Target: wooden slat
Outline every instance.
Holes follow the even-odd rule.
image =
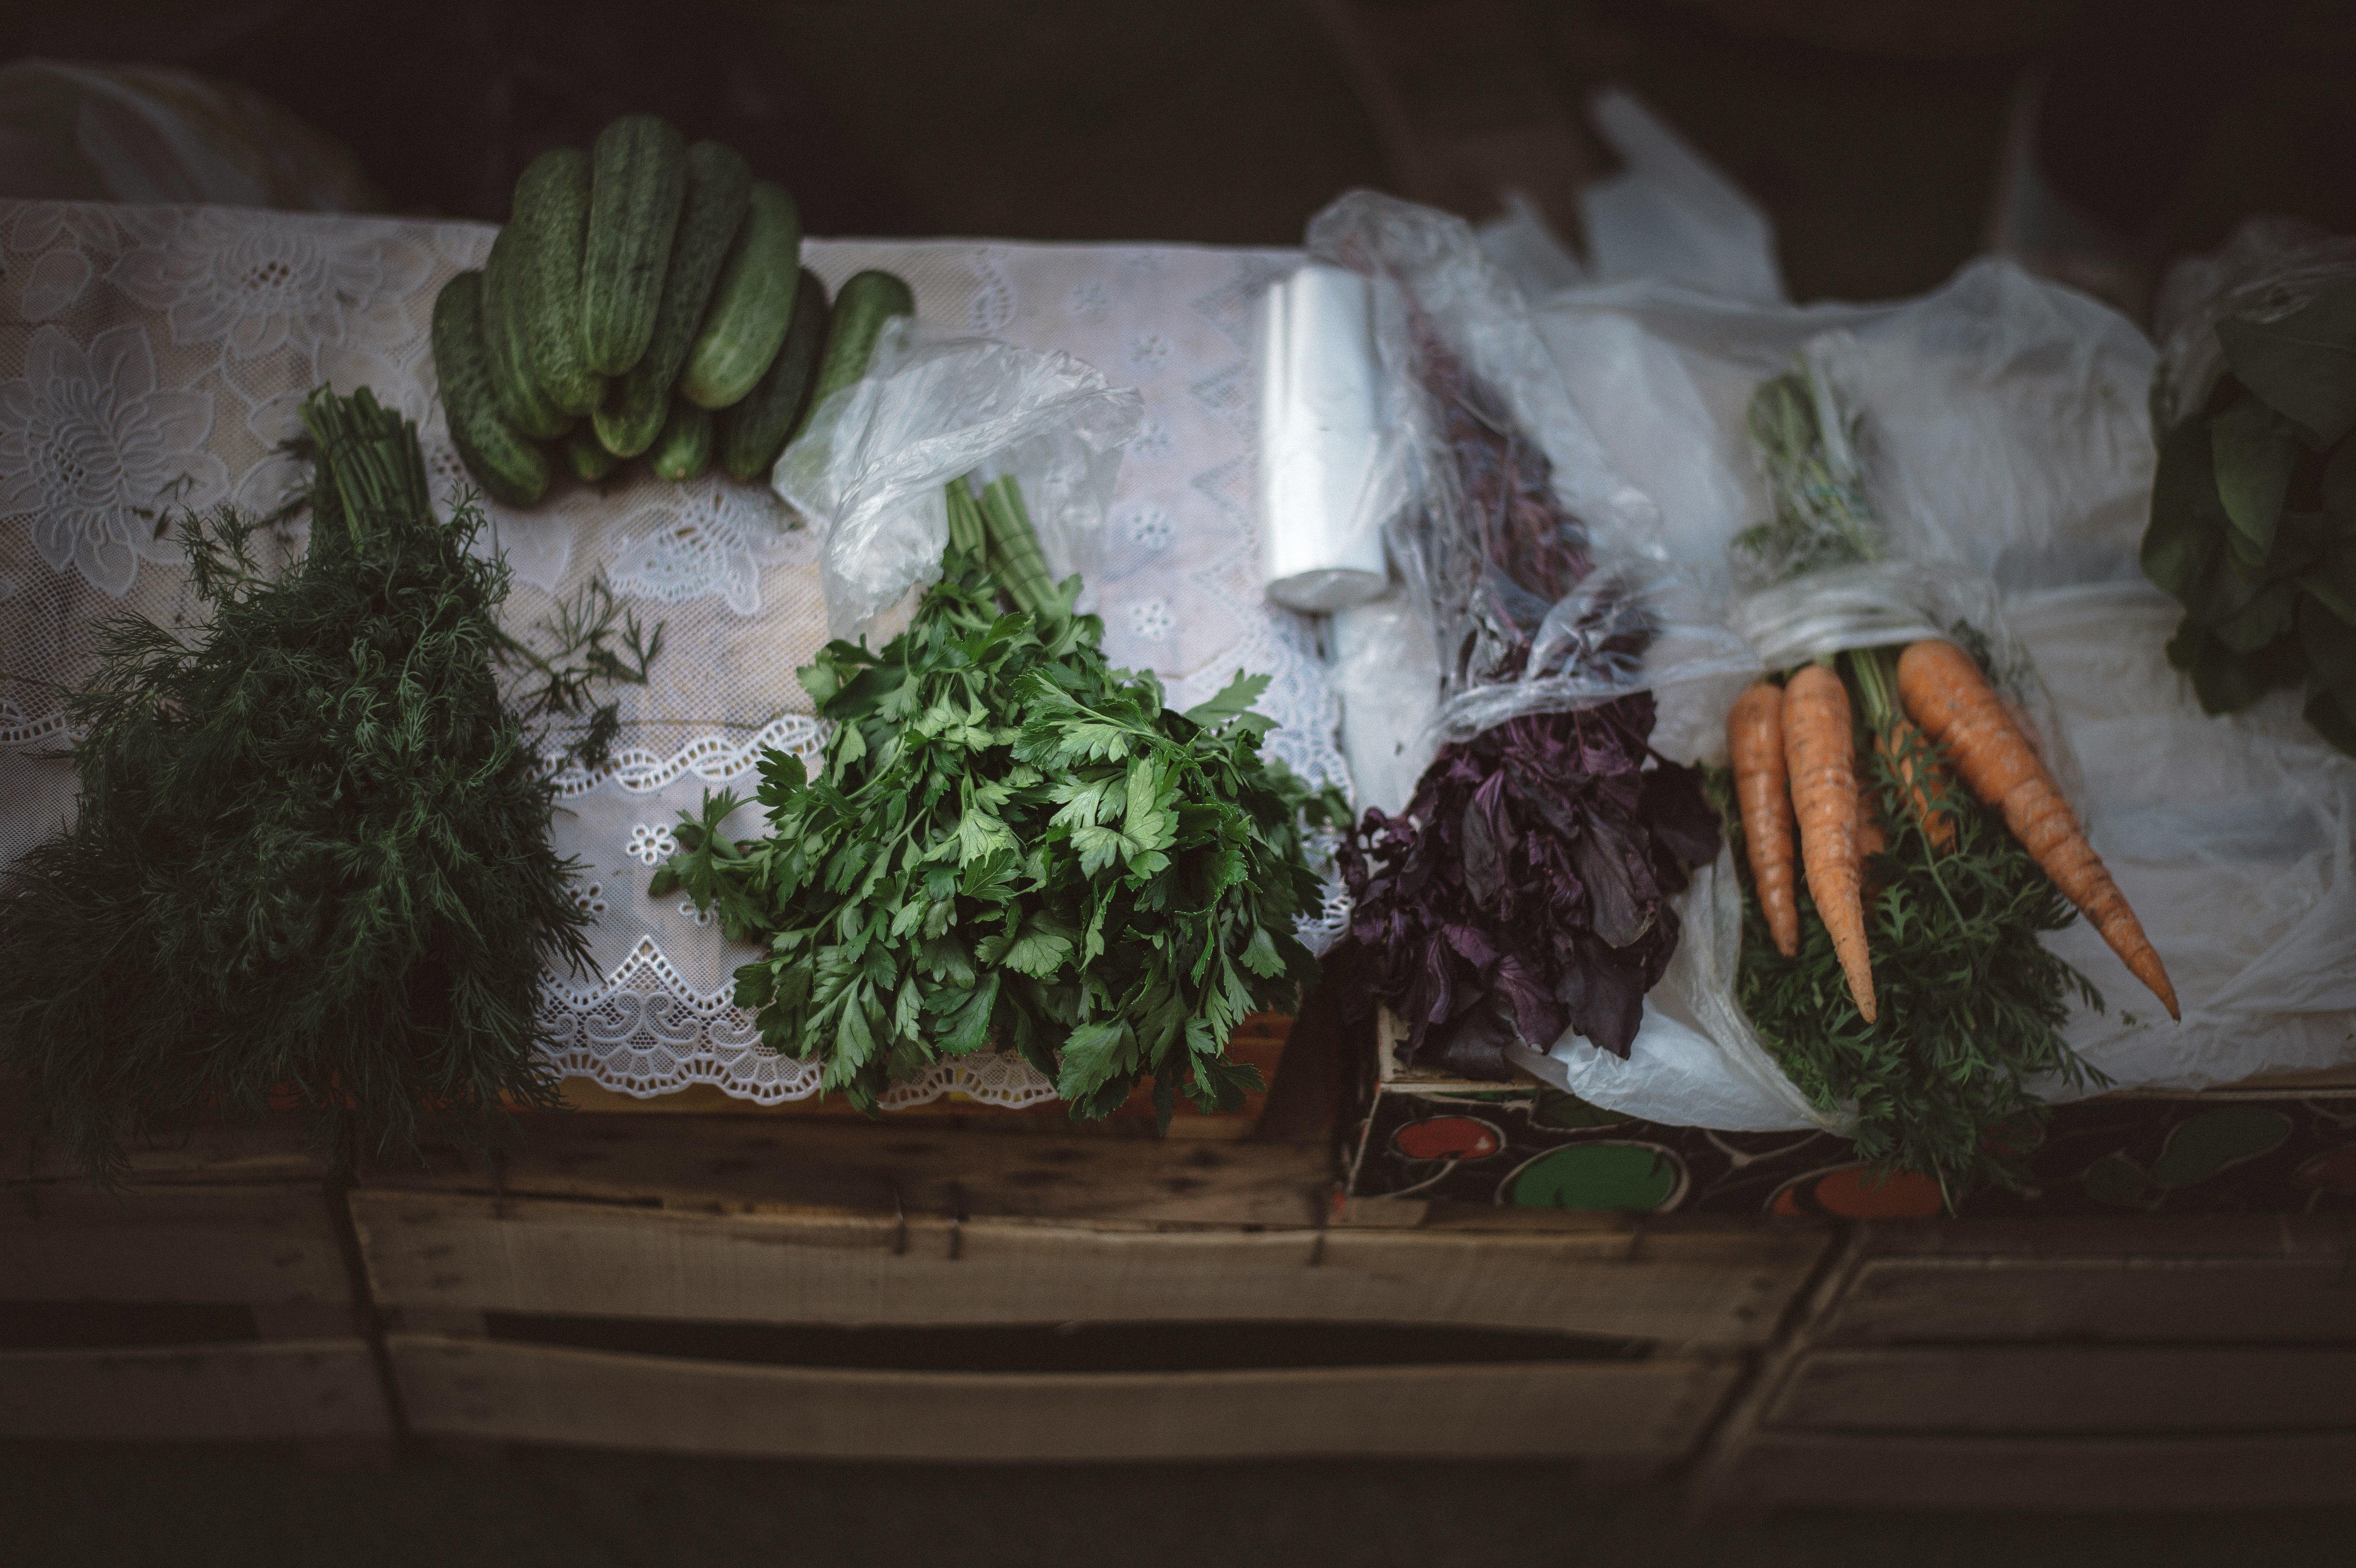
[[[704,1211],[819,1211],[858,1213],[990,1214],[1229,1225],[1311,1223],[1330,1200],[1331,1153],[1322,1147],[1238,1142],[1169,1142],[1144,1136],[999,1134],[744,1117],[611,1115],[584,1114],[532,1117],[524,1144],[505,1161],[498,1185],[510,1194],[647,1203]],[[395,1161],[368,1171],[365,1186],[402,1190],[491,1191],[490,1173],[452,1157],[432,1170]]]
[[[327,1170],[305,1117],[299,1113],[272,1113],[257,1119],[209,1120],[181,1134],[128,1144],[125,1150],[131,1167],[130,1186],[323,1181]],[[47,1183],[87,1185],[87,1175],[69,1163],[56,1139],[38,1136],[30,1119],[22,1081],[0,1080],[0,1184]]]
[[[351,1300],[351,1287],[327,1193],[315,1186],[204,1186],[137,1189],[117,1197],[70,1181],[0,1196],[0,1300],[342,1305]]]
[[[1861,1261],[1813,1333],[1819,1342],[1869,1344],[2004,1339],[2356,1341],[2356,1272],[2344,1258],[2329,1256],[2201,1256],[2147,1254],[2103,1257],[1875,1257]]]
[[[1922,1433],[2147,1434],[2309,1430],[2356,1433],[2356,1350],[2247,1347],[2109,1348],[2075,1346],[1958,1347],[1814,1350],[1802,1357],[1766,1405],[1767,1426]]]
[[[2232,1509],[2356,1503],[2356,1433],[2247,1435],[2175,1438],[1943,1437],[1854,1436],[1775,1432],[1728,1448],[1720,1443],[1696,1475],[1690,1497],[1702,1517],[1749,1518],[1777,1509],[1801,1507],[2032,1510]]]
[[[939,1373],[758,1366],[398,1333],[388,1339],[396,1383],[412,1431],[424,1435],[710,1453],[966,1462],[1238,1459],[1341,1455],[1666,1458],[1688,1453],[1735,1376],[1731,1363],[1692,1360],[1152,1373]]]
[[[1736,1346],[1762,1343],[1809,1273],[1823,1238],[1813,1232],[1511,1232],[1104,1230],[1021,1221],[708,1215],[458,1195],[353,1192],[351,1208],[377,1301],[387,1306],[715,1320],[929,1325],[1208,1319],[1419,1323],[1549,1330]]]
[[[112,1350],[26,1350],[0,1352],[0,1438],[218,1441],[246,1441],[349,1437],[391,1437],[391,1423],[374,1360],[364,1340],[350,1339]]]

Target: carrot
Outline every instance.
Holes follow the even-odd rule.
[[[1934,851],[1944,853],[1953,848],[1956,833],[1953,823],[1933,805],[1929,781],[1936,776],[1937,763],[1928,745],[1921,741],[1919,729],[1905,717],[1894,686],[1894,662],[1886,649],[1852,649],[1843,656],[1857,686],[1867,726],[1875,736],[1875,749],[1904,786],[1908,805],[1922,824]]]
[[[1933,805],[1928,780],[1936,773],[1937,765],[1927,746],[1919,741],[1920,731],[1913,722],[1901,717],[1876,736],[1876,748],[1905,787],[1908,800],[1936,852],[1944,853],[1954,848],[1956,834],[1954,823]]]
[[[1777,950],[1788,959],[1797,956],[1799,938],[1794,811],[1787,784],[1783,721],[1783,690],[1763,680],[1748,688],[1729,711],[1728,735],[1748,859],[1760,902]]]
[[[1879,791],[1876,788],[1866,770],[1858,769],[1857,773],[1858,812],[1856,834],[1856,856],[1861,884],[1871,888],[1867,868],[1871,857],[1887,849],[1887,835],[1881,817]]]
[[[1839,676],[1827,667],[1810,664],[1787,681],[1783,712],[1784,745],[1808,889],[1832,940],[1860,1015],[1870,1024],[1877,1017],[1861,897],[1858,842],[1859,805],[1852,716],[1847,690]]]
[[[1908,712],[1933,739],[1943,745],[1977,799],[2000,807],[2008,828],[2055,885],[2086,917],[2126,965],[2165,1005],[2171,1018],[2181,1017],[2165,966],[2107,869],[2090,845],[2051,775],[1968,653],[1945,640],[1924,640],[1907,646],[1899,662],[1900,694]]]

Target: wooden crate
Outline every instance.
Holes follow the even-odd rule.
[[[1251,1140],[1216,1145],[830,1126],[815,1121],[579,1115],[554,1119],[499,1170],[378,1171],[348,1199],[373,1296],[398,1318],[387,1347],[412,1430],[428,1435],[842,1457],[1028,1460],[1355,1455],[1543,1456],[1647,1472],[1684,1459],[1815,1269],[1830,1234],[1819,1228],[1571,1214],[1421,1212],[1403,1227],[1336,1224],[1328,1149]],[[1544,1336],[1562,1352],[1484,1362],[1005,1372],[771,1364],[532,1340],[532,1318],[680,1325],[882,1325],[925,1330],[1090,1324],[1400,1326]]]
[[[393,1425],[345,1236],[341,1205],[294,1125],[273,1118],[257,1126],[205,1128],[183,1141],[134,1151],[133,1186],[121,1195],[99,1192],[27,1135],[19,1115],[0,1113],[0,1437],[187,1440],[301,1440],[316,1463],[390,1463]]]
[[[2254,1217],[1990,1221],[1860,1228],[1814,1293],[1803,1320],[1734,1407],[1694,1477],[1693,1502],[1704,1514],[1747,1515],[1786,1506],[1856,1505],[2029,1509],[2227,1507],[2356,1501],[2356,1235],[2344,1217]]]

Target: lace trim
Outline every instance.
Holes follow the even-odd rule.
[[[712,1084],[732,1096],[768,1105],[809,1099],[819,1092],[821,1073],[818,1062],[787,1057],[761,1045],[755,1020],[725,994],[698,996],[650,936],[643,938],[610,976],[586,990],[552,983],[543,996],[539,1019],[552,1039],[543,1053],[562,1075],[586,1078],[604,1087],[637,1098],[650,1098],[697,1083]],[[957,1093],[981,1104],[1012,1110],[1056,1099],[1054,1084],[1017,1055],[993,1053],[937,1061],[916,1081],[893,1086],[879,1101],[884,1111],[902,1110]]]
[[[565,798],[584,796],[608,781],[631,793],[655,793],[690,773],[708,782],[720,782],[737,776],[756,764],[760,752],[772,749],[789,751],[815,768],[830,729],[822,720],[808,715],[787,714],[776,719],[741,743],[722,733],[701,736],[667,756],[646,748],[628,748],[614,752],[607,765],[594,771],[576,765],[562,770],[554,777],[558,796]]]
[[[67,716],[62,708],[39,715],[30,714],[11,699],[0,699],[0,747],[16,748],[67,741],[71,738]]]

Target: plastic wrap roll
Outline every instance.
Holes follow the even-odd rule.
[[[1381,530],[1387,485],[1368,283],[1356,273],[1312,262],[1268,291],[1266,306],[1261,408],[1261,476],[1268,597],[1296,611],[1325,612],[1365,603],[1384,592],[1387,580]]]

